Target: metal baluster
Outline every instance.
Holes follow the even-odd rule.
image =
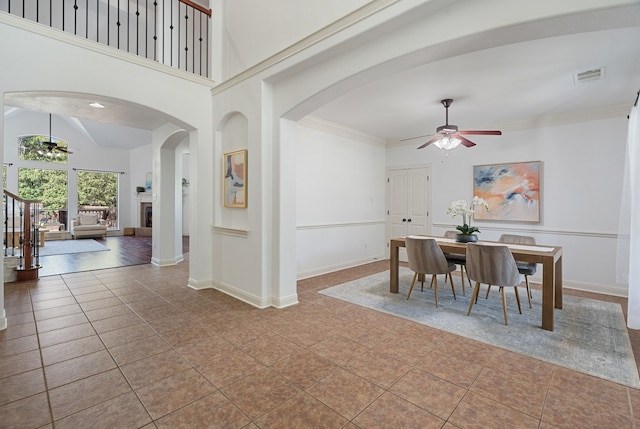
[[[136,21],[135,26],[136,24],[135,35],[136,55],[139,55],[139,51],[140,31],[140,26],[139,21],[140,17],[139,4],[139,0],[136,0],[136,9],[135,14],[136,18],[135,19]]]
[[[73,5],[74,11],[74,35],[77,35],[77,10],[78,12],[77,0],[74,0],[74,7]]]
[[[176,33],[178,36],[178,40],[176,43],[176,56],[178,59],[178,69],[180,69],[180,18],[180,2],[178,2],[178,14],[176,20],[177,25],[178,23],[178,30]]]
[[[127,0],[127,29],[126,33],[127,37],[127,47],[126,51],[130,53],[130,22],[131,18],[130,7],[130,2],[131,1]]]
[[[171,31],[170,34],[170,42],[169,46],[170,50],[170,66],[173,66],[173,29],[174,31],[173,22],[173,1],[170,1],[170,27],[169,27]]]
[[[189,52],[188,31],[189,23],[188,8],[189,7],[185,6],[185,17],[184,15],[185,21],[185,48],[184,46],[185,54],[185,70],[188,71],[188,50]]]
[[[118,8],[117,15],[117,20],[116,24],[117,28],[117,48],[120,49],[120,0],[118,0],[117,5],[117,10]]]

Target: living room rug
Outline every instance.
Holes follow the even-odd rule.
[[[98,242],[92,239],[79,239],[77,240],[57,240],[45,241],[45,245],[39,249],[39,254],[41,257],[46,256],[66,254],[83,253],[92,252],[109,251],[110,249]]]
[[[453,277],[458,300],[454,300],[449,283],[444,283],[444,276],[438,277],[438,308],[435,307],[434,291],[429,288],[429,281],[425,281],[424,292],[420,290],[420,282],[416,282],[410,300],[406,299],[413,274],[408,268],[400,267],[399,290],[397,294],[389,292],[389,271],[383,272],[322,290],[322,294],[365,307],[390,314],[445,331],[536,358],[551,363],[636,388],[640,388],[640,381],[621,306],[618,304],[564,295],[562,310],[555,310],[554,332],[541,329],[541,291],[533,290],[532,309],[528,307],[525,288],[519,288],[523,315],[519,314],[513,288],[505,288],[507,299],[508,326],[504,324],[501,296],[498,287],[492,287],[489,297],[485,299],[486,285],[481,286],[478,303],[474,305],[470,316],[466,316],[472,291],[468,286],[463,296],[459,277]]]

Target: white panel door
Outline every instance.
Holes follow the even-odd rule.
[[[404,237],[406,234],[407,214],[408,184],[407,170],[403,169],[399,170],[390,170],[388,175],[387,188],[387,193],[389,200],[387,215],[387,230],[390,237]]]
[[[428,219],[429,211],[427,205],[428,204],[429,174],[428,168],[415,168],[408,170],[408,187],[407,210],[407,235],[427,235],[430,229],[428,225]]]
[[[428,234],[430,230],[429,217],[429,168],[424,166],[419,168],[404,168],[388,170],[387,179],[387,239],[415,234]],[[406,261],[406,253],[401,248],[400,253],[400,260]]]

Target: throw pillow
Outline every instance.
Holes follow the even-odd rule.
[[[80,224],[81,225],[96,225],[98,222],[98,215],[96,214],[82,214],[79,216]]]

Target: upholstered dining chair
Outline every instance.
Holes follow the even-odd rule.
[[[529,307],[532,308],[531,302],[532,296],[531,290],[528,278],[531,275],[535,275],[537,266],[537,263],[521,262],[516,262],[520,274],[524,275]],[[531,236],[527,236],[510,234],[502,234],[499,238],[499,242],[510,244],[531,245],[535,245],[536,243],[535,238]],[[491,286],[487,288],[486,298],[488,298]]]
[[[417,236],[406,236],[405,243],[409,268],[414,271],[414,275],[411,284],[407,297],[409,299],[417,278],[419,274],[424,275],[431,274],[431,284],[434,288],[436,308],[438,307],[437,274],[444,274],[449,277],[454,298],[456,299],[455,291],[451,274],[456,268],[455,264],[447,261],[436,240],[432,238]],[[422,290],[424,286],[424,282],[422,279]]]
[[[508,247],[504,245],[485,245],[470,243],[467,246],[467,273],[469,278],[475,282],[475,284],[468,311],[469,316],[473,306],[477,299],[481,283],[499,286],[502,296],[502,300],[505,325],[508,325],[507,309],[506,304],[505,287],[514,287],[515,295],[517,301],[519,313],[522,314],[517,286],[521,283],[520,275],[516,262]]]
[[[465,282],[466,260],[466,256],[463,254],[445,253],[445,256],[448,261],[460,266],[462,283],[462,287],[463,295],[466,294],[465,289]],[[455,239],[455,236],[460,232],[451,230],[444,233],[443,237],[449,239]],[[468,279],[470,288],[472,288],[471,282]]]

